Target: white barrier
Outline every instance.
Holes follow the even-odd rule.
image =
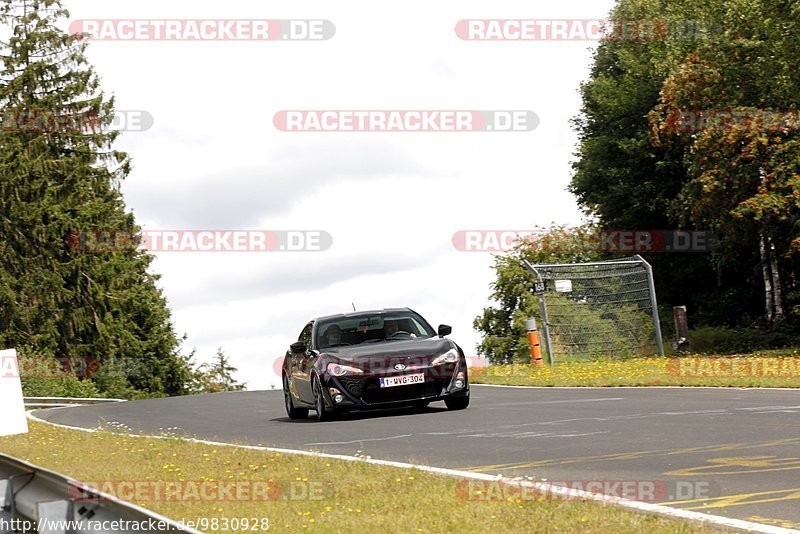
[[[19,373],[19,367],[16,349],[0,351],[0,406],[2,406],[2,417],[0,417],[0,436],[27,433],[28,428]]]

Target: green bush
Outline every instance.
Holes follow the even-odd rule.
[[[601,305],[582,302],[561,294],[553,294],[547,296],[550,312],[550,323],[555,325],[551,330],[551,340],[556,361],[565,360],[607,358],[622,358],[649,355],[655,350],[654,334],[651,316],[639,310],[635,304]],[[560,322],[563,328],[556,327]]]
[[[129,400],[167,396],[164,392],[150,393],[133,388],[128,377],[132,374],[141,373],[140,362],[129,362],[126,366],[114,361],[99,362],[93,359],[69,358],[60,359],[50,355],[44,355],[29,346],[22,346],[17,348],[19,364],[19,371],[24,395],[28,397],[116,398]]]
[[[24,397],[61,397],[84,398],[96,398],[104,396],[91,379],[77,377],[63,370],[58,360],[53,357],[34,356],[29,354],[18,354],[21,381]]]
[[[731,354],[752,352],[758,350],[777,349],[800,346],[800,333],[795,325],[787,323],[776,323],[775,325],[765,328],[742,328],[738,329],[710,326],[697,328],[690,331],[691,352],[700,353]]]

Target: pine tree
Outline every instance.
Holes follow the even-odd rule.
[[[245,389],[246,385],[238,382],[233,376],[237,371],[236,367],[231,366],[229,358],[222,349],[218,347],[216,357],[212,364],[204,364],[200,366],[194,371],[192,388],[194,393],[213,393],[227,391],[240,391]]]
[[[122,371],[122,386],[119,376],[109,377],[102,371],[96,380],[157,395],[182,393],[190,373],[186,360],[178,354],[180,343],[173,330],[168,306],[156,283],[158,276],[147,272],[153,256],[131,249],[109,253],[89,253],[76,249],[67,238],[75,232],[102,230],[139,233],[133,215],[127,211],[118,187],[131,170],[130,156],[112,148],[119,133],[109,129],[114,113],[114,100],[101,90],[98,77],[84,55],[88,43],[82,36],[63,33],[55,23],[70,16],[58,0],[0,0],[0,20],[12,30],[9,42],[0,44],[0,112],[3,116],[0,131],[0,347],[27,346],[44,354],[77,356],[92,355]]]

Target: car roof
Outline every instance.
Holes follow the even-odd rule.
[[[378,310],[362,310],[339,314],[325,316],[314,318],[313,321],[316,322],[332,319],[344,319],[359,315],[396,312],[405,311],[414,311],[409,308],[406,307],[402,308],[386,308]]]

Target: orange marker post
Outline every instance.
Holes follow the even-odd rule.
[[[527,336],[530,346],[530,352],[533,365],[538,367],[543,365],[543,361],[541,353],[540,341],[535,318],[531,318],[526,321]]]

